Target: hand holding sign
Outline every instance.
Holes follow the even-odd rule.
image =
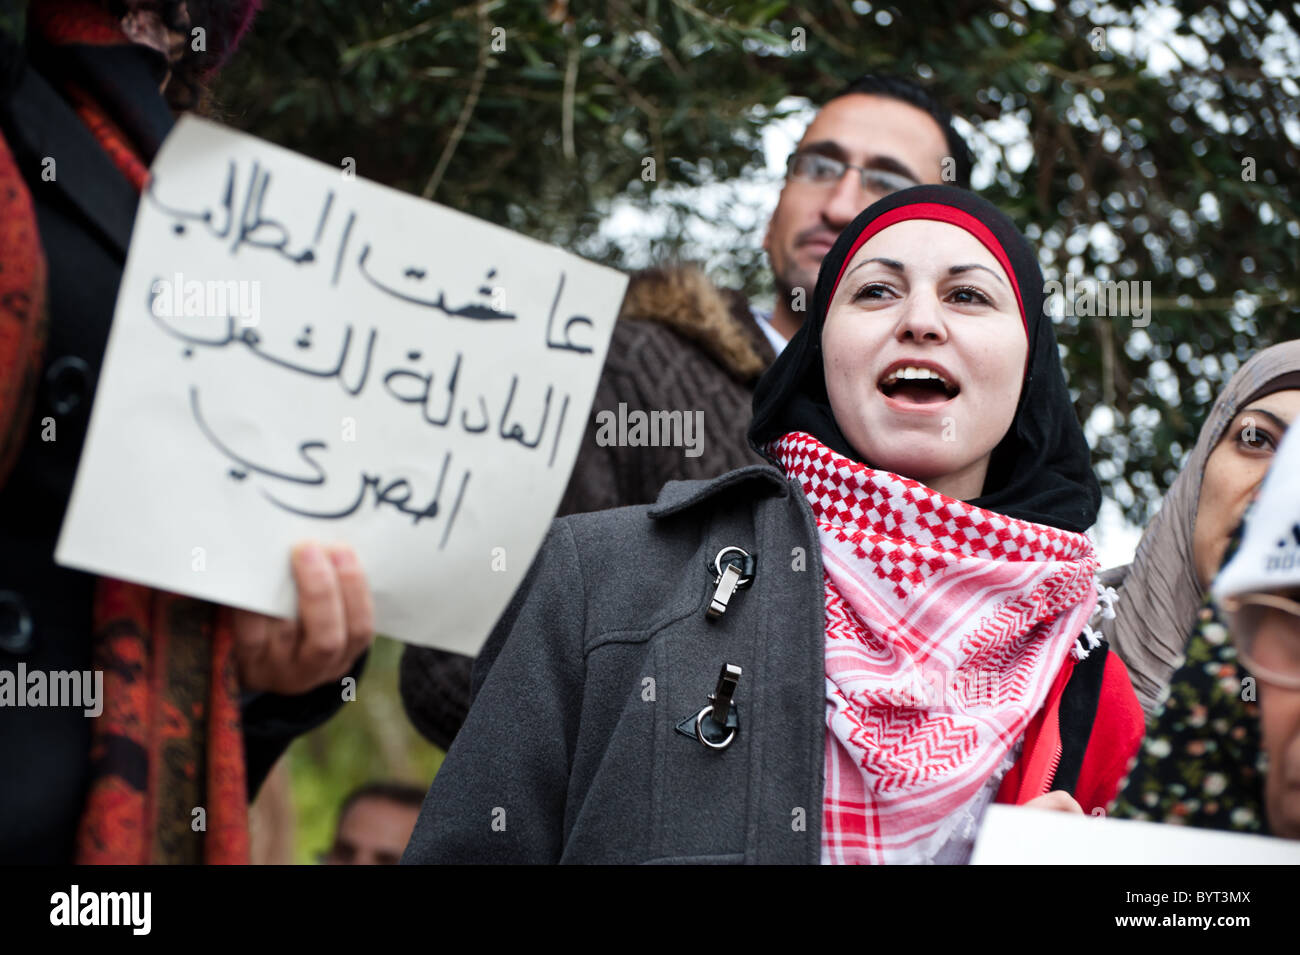
[[[295,584],[298,595],[298,619],[286,620],[244,610],[234,611],[235,648],[241,688],[247,691],[264,691],[293,696],[345,677],[375,636],[373,602],[365,576],[353,550],[346,545],[321,546],[311,541],[294,548],[292,559]]]
[[[85,449],[56,555],[58,562],[284,618],[294,613],[295,598],[286,555],[295,540],[328,539],[351,543],[374,588],[376,627],[401,639],[474,654],[526,571],[568,480],[626,279],[619,274],[502,229],[331,169],[247,136],[187,116],[163,145],[140,204]]]

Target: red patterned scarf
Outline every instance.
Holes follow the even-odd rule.
[[[1014,750],[1095,608],[1096,557],[1086,536],[1011,518],[952,499],[919,483],[842,457],[806,433],[794,432],[774,443],[772,453],[803,489],[816,517],[825,573],[827,722],[822,842],[822,861],[841,863],[931,862],[945,844],[976,826],[989,789],[1014,761]]]
[[[104,672],[104,710],[92,728],[90,787],[78,837],[78,863],[242,863],[248,861],[247,798],[231,615],[215,605],[107,578],[98,579],[90,638],[94,668]],[[7,145],[0,139],[0,398],[0,483],[6,479],[29,431],[33,395],[41,367],[46,325],[47,268],[30,193]],[[51,46],[127,44],[119,24],[100,3],[34,0],[29,10],[29,28]],[[123,176],[139,190],[146,180],[146,166],[135,148],[90,91],[65,82],[67,99]]]

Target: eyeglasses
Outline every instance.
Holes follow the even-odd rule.
[[[1221,600],[1223,608],[1230,614],[1230,624],[1239,657],[1250,672],[1263,681],[1288,689],[1300,689],[1300,603],[1272,593],[1251,593]]]
[[[787,175],[790,179],[815,185],[831,186],[839,182],[848,170],[855,170],[859,173],[861,188],[866,191],[883,195],[918,185],[910,176],[885,170],[852,165],[821,153],[796,151],[787,160]]]

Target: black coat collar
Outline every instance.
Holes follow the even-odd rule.
[[[784,497],[790,493],[790,487],[784,474],[775,467],[764,465],[748,465],[707,481],[671,481],[664,485],[657,500],[648,510],[648,515],[653,519],[666,518],[708,501],[725,491],[733,490],[743,485],[747,486],[747,490],[755,490]]]
[[[2,104],[4,133],[26,171],[30,187],[54,190],[86,219],[103,241],[124,260],[129,243],[139,196],[133,186],[120,172],[73,109],[37,68],[29,62],[23,69],[8,101]],[[82,80],[109,72],[115,77],[115,99],[129,99],[133,105],[129,127],[143,142],[135,143],[148,163],[173,122],[169,111],[153,80],[152,66],[148,58],[136,56],[133,50],[115,48],[96,52],[77,49],[70,55],[84,67]],[[52,180],[41,174],[49,166],[45,159],[54,159]]]

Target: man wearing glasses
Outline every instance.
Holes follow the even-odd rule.
[[[788,162],[786,178],[762,243],[772,265],[777,300],[771,315],[752,308],[742,295],[717,289],[697,268],[681,267],[650,269],[632,276],[599,383],[584,439],[558,514],[563,515],[653,502],[667,481],[709,478],[758,461],[746,439],[754,385],[801,324],[811,299],[821,261],[841,231],[868,205],[894,191],[918,184],[948,182],[969,189],[970,158],[967,146],[952,126],[950,113],[919,85],[895,76],[865,75],[823,104]],[[407,712],[418,729],[436,745],[447,748],[467,713],[470,696],[470,658],[423,648],[407,647],[402,662],[401,689]],[[700,431],[681,443],[658,433],[654,444],[627,428],[602,427],[602,420],[635,421],[635,415],[680,414],[680,422],[701,422]]]
[[[969,189],[970,161],[967,147],[952,126],[949,114],[922,89],[904,79],[866,75],[848,86],[820,109],[787,165],[787,177],[762,245],[771,264],[778,299],[771,317],[760,316],[760,323],[778,353],[800,326],[812,295],[820,264],[841,231],[868,205],[888,194],[917,184],[948,182]]]

